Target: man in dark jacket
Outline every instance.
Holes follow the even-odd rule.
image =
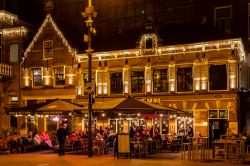
[[[60,124],[59,128],[57,130],[57,137],[59,145],[59,156],[65,155],[64,154],[64,149],[66,138],[69,134],[67,128],[67,124]]]

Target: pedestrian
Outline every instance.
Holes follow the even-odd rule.
[[[57,130],[57,137],[59,145],[59,156],[61,156],[65,154],[64,151],[64,149],[66,138],[69,134],[68,130],[67,129],[67,125],[66,123],[64,124],[60,124],[59,128]]]

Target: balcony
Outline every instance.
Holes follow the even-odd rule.
[[[12,66],[5,64],[0,64],[0,76],[3,77],[12,77],[13,75],[13,70]]]

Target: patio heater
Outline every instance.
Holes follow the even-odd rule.
[[[88,48],[86,51],[86,52],[88,56],[88,83],[87,87],[88,91],[88,157],[92,157],[92,149],[93,145],[92,136],[92,103],[94,102],[93,95],[94,95],[93,92],[94,89],[92,89],[92,54],[93,50],[92,49],[92,35],[96,35],[96,31],[94,27],[93,26],[93,18],[95,18],[97,14],[94,10],[94,8],[92,5],[92,0],[88,0],[88,5],[85,9],[85,10],[86,11],[81,13],[84,18],[86,18],[86,21],[85,21],[88,32],[88,34],[84,34],[84,42],[87,42],[88,44]]]

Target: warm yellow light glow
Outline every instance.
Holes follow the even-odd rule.
[[[175,79],[169,79],[170,83],[170,91],[173,92],[175,91]]]
[[[217,50],[215,51],[226,50],[232,50],[231,45],[233,45],[235,50],[236,48],[237,50],[240,61],[244,60],[245,58],[245,54],[244,47],[243,43],[241,39],[229,39],[227,40],[212,41],[206,42],[196,43],[179,45],[171,46],[163,46],[155,48],[153,49],[156,49],[157,54],[147,55],[146,54],[145,57],[152,56],[164,55],[168,55],[183,54],[185,57],[185,53],[187,56],[188,54],[189,53],[207,52]],[[128,58],[135,58],[138,56],[137,52],[142,52],[141,50],[143,49],[139,48],[137,49],[124,50],[105,52],[98,52],[93,54],[93,61],[95,61],[99,60],[97,56],[101,54],[101,58],[102,56],[103,58],[105,53],[105,59],[108,60],[112,60]],[[87,62],[89,57],[85,54],[78,54],[78,60],[81,62]],[[140,58],[144,56],[140,54]],[[140,41],[142,42],[144,39]]]
[[[78,96],[80,96],[82,94],[82,90],[81,86],[78,86],[77,91]]]
[[[108,87],[107,83],[103,83],[103,93],[106,95],[108,92]]]
[[[29,53],[40,36],[46,28],[49,23],[50,23],[56,32],[57,34],[61,39],[64,45],[68,50],[71,55],[72,55],[72,57],[76,56],[76,50],[72,48],[68,42],[65,38],[61,31],[58,28],[58,27],[54,21],[50,14],[48,14],[45,19],[35,36],[26,50],[25,49],[24,56],[27,57],[28,53]],[[76,58],[77,60],[77,57]]]
[[[3,10],[1,10],[0,13],[0,21],[6,23],[10,24],[14,24],[14,21],[18,19],[18,16],[10,13]]]

